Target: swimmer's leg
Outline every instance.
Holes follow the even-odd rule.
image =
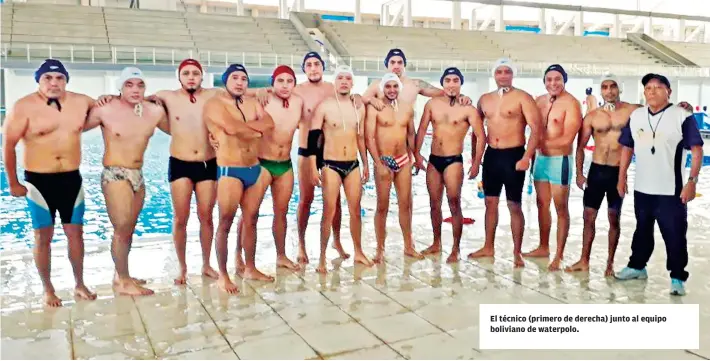
[[[261,205],[267,188],[272,179],[269,173],[265,168],[261,168],[259,177],[255,184],[245,190],[240,203],[242,210],[242,243],[245,253],[245,269],[242,277],[246,279],[270,282],[274,281],[273,276],[267,276],[257,269],[255,265],[256,247],[257,240],[256,237],[256,227],[258,219],[258,212]]]
[[[447,260],[447,263],[459,262],[460,244],[462,235],[463,223],[463,219],[461,207],[461,192],[463,180],[463,162],[454,162],[445,169],[444,174],[444,181],[447,195],[447,199],[452,217],[453,234],[454,240],[451,253]]]
[[[171,195],[174,215],[173,218],[173,239],[180,269],[178,277],[174,281],[175,284],[182,285],[186,283],[187,270],[186,259],[186,248],[187,240],[186,229],[190,211],[190,204],[194,185],[189,178],[186,177],[174,180],[170,184]]]
[[[217,182],[217,203],[219,215],[219,222],[217,228],[215,240],[215,249],[217,257],[219,274],[218,285],[222,290],[230,294],[234,294],[238,293],[238,288],[230,279],[227,269],[228,247],[227,238],[243,195],[243,185],[241,181],[235,178],[227,176],[221,176]]]
[[[218,279],[218,273],[210,266],[210,258],[212,250],[212,245],[214,234],[213,213],[216,200],[216,182],[212,180],[199,181],[195,186],[195,190],[197,207],[197,214],[200,225],[200,239],[203,263],[202,268],[202,275],[214,279]]]
[[[374,222],[375,224],[375,233],[377,244],[376,254],[373,261],[378,264],[384,262],[384,256],[386,233],[386,221],[390,200],[390,193],[393,175],[389,169],[378,165],[374,166],[377,205]],[[400,218],[402,215],[401,203],[400,204]],[[408,235],[405,234],[405,240]]]
[[[299,200],[297,210],[297,220],[299,243],[299,251],[297,259],[297,262],[307,264],[309,261],[306,250],[305,238],[310,214],[311,207],[314,197],[314,187],[311,183],[310,175],[312,174],[310,166],[310,160],[308,157],[298,156],[298,170]]]
[[[404,255],[418,259],[423,259],[424,257],[421,253],[417,252],[414,243],[412,236],[412,164],[407,164],[394,176],[394,184],[397,194],[397,201],[399,208],[399,220],[401,229],[403,233],[404,243]]]
[[[551,271],[556,271],[560,269],[560,264],[564,256],[564,250],[569,232],[570,222],[570,216],[568,208],[569,190],[570,189],[568,185],[562,185],[552,184],[551,186],[552,196],[555,207],[557,218],[557,249],[553,260],[548,268]]]
[[[424,254],[439,254],[441,251],[441,237],[442,215],[442,209],[441,211],[444,186],[443,177],[430,162],[428,163],[426,177],[428,190],[430,198],[430,211],[433,230],[433,244],[422,252]]]
[[[337,172],[325,166],[321,171],[323,204],[323,212],[321,224],[320,249],[319,263],[316,272],[321,273],[327,273],[326,262],[326,253],[328,242],[335,213],[336,205],[339,195],[341,183],[341,179]]]
[[[293,170],[291,169],[279,177],[270,181],[274,213],[274,217],[272,229],[274,235],[277,257],[277,267],[281,267],[296,271],[301,269],[300,265],[292,261],[287,257],[285,247],[287,227],[287,215],[289,202],[293,193],[294,183],[294,177]]]
[[[81,299],[88,300],[92,300],[96,299],[97,295],[89,290],[84,283],[83,276],[84,249],[83,228],[83,224],[74,224],[64,223],[63,228],[68,240],[68,255],[73,269],[75,280],[75,296]]]
[[[348,205],[350,221],[350,229],[354,247],[354,263],[359,263],[369,267],[374,264],[370,261],[364,253],[362,247],[361,232],[362,234],[361,205],[362,190],[361,173],[361,168],[358,167],[347,175],[343,181],[343,186],[346,199]]]
[[[531,251],[522,255],[526,257],[549,257],[549,240],[552,220],[550,207],[551,207],[552,196],[550,183],[546,181],[535,181],[534,183],[537,202],[539,227],[540,231],[540,242],[538,247],[532,251]]]
[[[591,254],[592,244],[594,240],[596,232],[595,226],[598,210],[585,206],[583,214],[584,223],[582,253],[579,261],[571,266],[566,267],[564,271],[571,272],[587,272],[589,269],[589,265]],[[610,230],[610,236],[611,234],[611,228]]]
[[[54,231],[54,225],[48,226],[34,230],[35,245],[33,251],[34,261],[42,282],[44,291],[44,301],[46,306],[53,307],[60,307],[62,303],[61,299],[56,296],[55,290],[51,281],[51,248],[50,244]]]
[[[608,219],[610,227],[608,237],[608,252],[607,267],[605,271],[605,277],[612,277],[614,274],[613,266],[616,252],[620,237],[620,217],[621,215],[620,210],[611,208],[609,208],[608,213]]]
[[[142,208],[145,191],[144,186],[135,193],[129,180],[111,180],[101,183],[108,214],[114,230],[111,252],[116,269],[116,276],[114,282],[115,289],[120,294],[135,296],[153,294],[152,290],[142,287],[139,280],[130,277],[128,266],[128,258],[133,238],[133,234],[139,213]]]

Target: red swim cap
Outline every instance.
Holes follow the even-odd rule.
[[[294,78],[294,83],[296,82],[296,78],[295,73],[292,68],[286,65],[279,65],[274,71],[271,78],[271,85],[273,86],[276,77],[280,75],[285,73],[290,75]]]
[[[180,73],[183,67],[190,65],[192,65],[196,67],[200,70],[201,73],[203,73],[203,69],[201,65],[197,60],[188,58],[188,59],[183,60],[180,64],[178,68],[178,73]]]

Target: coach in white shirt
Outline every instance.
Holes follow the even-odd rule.
[[[688,262],[687,241],[687,203],[695,198],[697,181],[703,158],[703,141],[693,115],[682,107],[675,107],[668,101],[672,90],[667,77],[656,74],[648,74],[641,79],[647,105],[632,112],[628,124],[622,130],[619,142],[623,146],[618,185],[618,190],[622,198],[627,191],[627,173],[633,154],[636,158],[636,166],[634,186],[634,205],[637,224],[632,243],[632,253],[628,265],[615,276],[622,280],[647,278],[646,266],[654,248],[654,225],[657,220],[667,251],[667,268],[670,272],[671,282],[671,295],[685,295],[684,284],[689,275],[685,268]],[[684,182],[687,150],[692,150],[692,164],[689,178]]]

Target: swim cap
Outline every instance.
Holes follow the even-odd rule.
[[[620,85],[618,80],[614,74],[610,73],[606,73],[601,77],[600,81],[600,85],[605,81],[613,81],[617,86],[618,87]]]
[[[138,79],[142,81],[146,81],[141,70],[135,67],[125,67],[116,82],[116,86],[119,92],[120,92],[126,81],[133,79]]]
[[[461,85],[463,85],[464,81],[464,77],[463,75],[458,68],[454,67],[450,67],[445,70],[440,79],[440,83],[443,87],[444,78],[448,75],[455,75],[459,77]]]
[[[63,74],[65,77],[68,84],[69,81],[69,74],[64,66],[61,61],[54,59],[46,59],[35,72],[35,79],[38,84],[42,75],[49,72],[57,72]]]
[[[231,64],[225,71],[222,75],[221,79],[225,88],[228,79],[230,75],[234,72],[242,72],[246,75],[247,79],[247,82],[249,82],[249,76],[246,69],[243,65],[239,64]]]
[[[397,56],[402,57],[404,65],[406,68],[407,62],[404,52],[400,49],[395,48],[390,50],[389,51],[385,58],[384,63],[385,67],[387,67],[390,59],[395,56]]]
[[[302,70],[305,74],[305,64],[307,60],[311,58],[315,58],[319,60],[321,63],[324,69],[325,69],[326,64],[325,63],[318,52],[308,52],[304,57],[302,64]]]
[[[586,88],[585,91],[586,95],[592,95],[593,89],[590,87]]]
[[[380,92],[383,92],[385,86],[387,82],[393,81],[397,82],[399,86],[399,90],[402,91],[403,85],[401,81],[397,75],[393,73],[386,73],[382,78],[379,87]]]
[[[494,75],[498,68],[504,66],[508,68],[513,72],[513,76],[517,76],[517,69],[510,59],[508,58],[500,58],[495,62],[493,67],[492,70],[492,74]]]
[[[344,74],[348,74],[352,77],[354,77],[354,74],[350,66],[346,65],[342,64],[344,65],[339,65],[335,70],[333,74],[334,77],[336,77],[341,74],[346,73]]]
[[[564,69],[561,65],[557,64],[552,64],[554,65],[551,65],[546,69],[544,73],[543,82],[545,81],[544,78],[547,74],[548,73],[552,71],[556,71],[562,74],[563,80],[565,84],[568,80],[568,76]]]
[[[188,58],[188,59],[183,60],[180,64],[178,68],[178,74],[181,72],[182,68],[186,67],[184,66],[192,65],[196,67],[200,70],[201,73],[204,73],[203,69],[201,65],[197,60]]]
[[[274,71],[271,77],[270,83],[273,86],[276,77],[282,74],[288,74],[292,76],[294,80],[294,84],[296,81],[296,77],[294,72],[292,68],[286,65],[279,65]]]

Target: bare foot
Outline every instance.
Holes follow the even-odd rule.
[[[186,285],[187,271],[186,269],[181,269],[180,272],[179,276],[174,279],[174,284],[177,285]]]
[[[53,307],[61,307],[62,305],[62,300],[56,296],[56,295],[54,291],[49,291],[44,293],[44,301],[46,306]]]
[[[571,266],[569,266],[565,268],[565,272],[588,272],[589,270],[589,266],[588,262],[581,260]]]
[[[133,282],[134,282],[139,285],[142,285],[147,284],[147,281],[142,279],[134,278],[132,277]],[[117,273],[116,272],[114,278],[113,282],[114,286],[119,284],[120,282],[119,278]]]
[[[297,258],[297,262],[301,264],[309,264],[309,260],[307,255],[305,249],[300,249]]]
[[[606,269],[605,272],[605,277],[614,277],[614,273],[613,264],[608,264]]]
[[[445,262],[449,263],[455,263],[459,262],[459,250],[452,252]]]
[[[124,281],[122,280],[118,282],[115,286],[115,291],[121,295],[138,296],[145,296],[154,294],[154,291],[143,287],[136,282],[132,278]]]
[[[317,268],[316,267],[316,272],[319,273],[323,274],[327,274],[326,260],[323,257],[319,262],[319,264]]]
[[[288,257],[284,255],[285,256],[279,256],[277,259],[277,267],[280,268],[285,268],[293,271],[297,271],[301,270],[301,266],[291,261]]]
[[[523,254],[524,257],[531,257],[538,258],[549,257],[550,253],[549,248],[545,248],[539,247],[534,250]]]
[[[218,287],[223,291],[229,294],[235,295],[239,292],[239,288],[232,282],[228,275],[223,275],[225,276],[220,275],[217,282]]]
[[[494,249],[484,247],[480,249],[472,253],[471,253],[466,257],[469,259],[481,258],[485,258],[494,257]]]
[[[434,242],[431,246],[422,251],[422,254],[426,255],[433,254],[440,254],[441,252],[441,243],[439,242]]]
[[[425,258],[424,255],[416,251],[416,249],[412,248],[408,248],[404,250],[404,255],[408,257],[414,258],[420,260]]]
[[[367,258],[364,254],[360,253],[355,255],[354,260],[355,263],[359,263],[369,267],[373,265],[373,262]]]
[[[373,262],[376,264],[380,264],[384,262],[384,250],[377,250],[376,253],[375,257],[373,258]]]
[[[551,272],[560,270],[560,266],[561,260],[562,259],[555,257],[548,267],[548,270]]]
[[[522,255],[519,253],[515,254],[514,255],[514,268],[523,268],[525,264]]]
[[[202,267],[202,275],[204,276],[215,280],[219,278],[219,273],[214,270],[211,266],[207,265],[206,265]]]
[[[96,294],[91,292],[85,285],[77,285],[74,292],[75,297],[76,297],[83,300],[94,300],[98,297],[97,296]]]
[[[346,253],[339,241],[338,242],[334,242],[333,247],[333,248],[337,250],[339,254],[339,257],[344,260],[350,258],[350,254]]]
[[[266,275],[259,271],[258,269],[249,267],[251,268],[246,268],[243,274],[243,278],[249,280],[261,281],[268,282],[274,282],[274,277]]]

